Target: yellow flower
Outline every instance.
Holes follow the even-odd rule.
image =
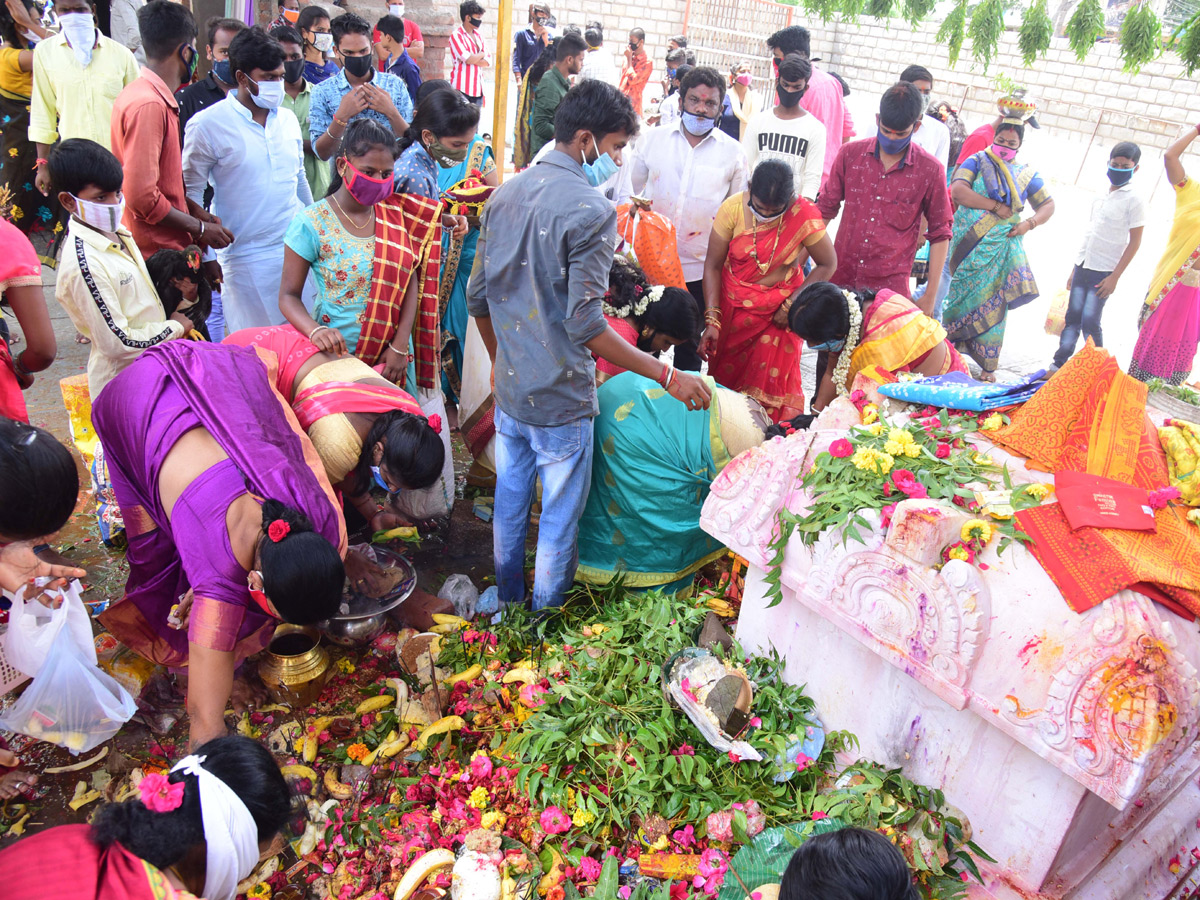
[[[894,457],[886,453],[881,453],[877,460],[877,465],[879,474],[884,475],[888,474],[892,468],[894,463]]]
[[[1002,509],[989,504],[984,506],[982,512],[992,518],[1000,520],[1007,520],[1013,517],[1009,507]]]
[[[583,828],[595,821],[596,816],[588,810],[580,809],[575,811],[572,817],[572,822],[576,827]]]
[[[574,808],[576,804],[576,791],[572,788],[568,788],[567,797],[567,806],[568,810]]]
[[[962,527],[960,531],[961,540],[965,542],[977,539],[986,545],[993,536],[993,529],[991,525],[982,519],[974,518],[967,521]]]
[[[914,458],[919,456],[921,452],[921,446],[917,444],[913,443],[905,446],[904,449],[904,455],[910,458]]]
[[[986,432],[999,430],[1004,424],[1002,416],[999,413],[991,415],[984,419],[979,429]]]
[[[874,404],[867,404],[862,411],[862,420],[863,424],[870,424],[875,422],[878,418],[878,407]]]
[[[1195,509],[1195,508],[1188,511],[1187,516],[1187,520],[1193,524],[1200,525],[1200,509]]]
[[[885,426],[881,423],[877,422],[866,427],[867,431],[874,436],[881,436],[885,428]]]
[[[884,443],[884,451],[893,456],[900,456],[904,454],[905,450],[905,446],[899,442],[889,439]]]
[[[1028,486],[1026,493],[1030,496],[1040,501],[1053,492],[1052,486],[1045,483],[1036,483]]]
[[[649,846],[652,851],[660,852],[666,850],[670,845],[668,837],[664,834],[659,837],[654,843]]]
[[[981,466],[989,466],[993,465],[992,458],[988,455],[977,453],[974,453],[972,458],[974,463]]]
[[[269,884],[265,882],[259,882],[247,891],[246,897],[256,900],[268,900],[272,895],[272,891]]]
[[[851,458],[852,464],[857,468],[864,471],[873,471],[874,467],[874,458],[877,451],[871,448],[858,448]]]
[[[370,753],[369,748],[363,743],[359,742],[350,745],[346,750],[346,754],[348,758],[356,762],[360,761]]]
[[[484,829],[500,831],[507,824],[507,816],[502,812],[493,810],[484,813],[481,820],[481,825]]]
[[[336,665],[339,671],[344,674],[353,674],[357,668],[348,658],[338,658]]]
[[[431,815],[431,817],[435,824],[440,824],[443,818],[442,812],[438,809],[436,807]]]
[[[485,787],[480,786],[472,790],[467,801],[468,805],[481,810],[486,808],[489,802],[489,795]]]
[[[970,561],[970,556],[966,548],[959,546],[955,546],[947,551],[947,556],[952,559],[968,562]]]
[[[896,442],[902,445],[909,445],[915,443],[913,435],[905,429],[901,428],[891,428],[888,435],[888,440]]]
[[[12,147],[9,151],[10,156],[17,157],[19,151],[17,147]]]

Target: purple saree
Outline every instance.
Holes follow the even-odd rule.
[[[225,516],[231,502],[244,493],[276,499],[304,512],[319,532],[344,555],[346,543],[345,525],[316,453],[291,411],[273,387],[274,377],[254,349],[175,340],[149,349],[105,388],[93,406],[92,420],[103,443],[116,496],[126,518],[130,570],[125,597],[100,617],[103,625],[128,646],[157,663],[172,666],[186,665],[189,642],[219,651],[234,651],[239,660],[266,647],[275,624],[250,598],[244,569],[236,562],[229,542]],[[197,477],[181,495],[168,519],[158,491],[160,469],[171,448],[184,433],[198,426],[208,431],[229,457]],[[186,633],[169,628],[166,616],[190,586],[196,593]]]

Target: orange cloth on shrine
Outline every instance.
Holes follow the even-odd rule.
[[[1052,472],[1061,470],[1082,471],[1114,479],[1153,491],[1169,484],[1166,457],[1145,411],[1146,386],[1122,372],[1109,354],[1089,342],[1086,347],[1059,370],[1035,396],[1013,415],[1011,424],[989,436],[997,444],[1027,457],[1034,466]],[[1156,512],[1157,533],[1088,528],[1072,531],[1059,505],[1050,504],[1017,513],[1018,524],[1035,540],[1030,548],[1075,611],[1083,612],[1120,590],[1149,582],[1194,614],[1200,613],[1200,529],[1187,522],[1183,511],[1170,507]]]

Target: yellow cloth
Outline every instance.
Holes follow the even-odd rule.
[[[99,37],[90,63],[85,69],[79,62],[62,34],[41,41],[34,55],[29,140],[50,145],[60,138],[87,138],[111,150],[111,125],[113,104],[119,93],[139,76],[139,68],[131,51],[107,37]]]
[[[306,432],[317,451],[330,482],[335,486],[342,482],[357,466],[362,450],[362,440],[345,413],[321,417]],[[296,387],[296,397],[308,389],[329,382],[358,383],[379,377],[376,372],[356,357],[348,357],[321,364],[310,371]]]
[[[1200,476],[1197,472],[1197,465],[1200,460],[1200,426],[1171,418],[1168,424],[1158,429],[1158,436],[1167,457],[1171,485],[1180,489],[1182,501],[1191,506],[1200,506]]]
[[[25,52],[17,48],[7,47],[0,47],[0,90],[14,97],[29,98],[32,92],[32,73],[22,71],[19,62],[20,53]]]
[[[1189,176],[1182,185],[1176,187],[1176,203],[1174,216],[1165,251],[1156,267],[1139,319],[1139,324],[1144,323],[1161,301],[1200,256],[1200,183]]]
[[[900,371],[944,341],[947,335],[945,330],[938,322],[926,315],[910,299],[892,292],[886,299],[877,299],[864,316],[863,334],[859,345],[853,352],[846,386],[851,387],[858,372],[876,365],[890,372]]]

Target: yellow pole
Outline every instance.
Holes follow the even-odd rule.
[[[495,55],[495,89],[492,140],[492,146],[499,176],[502,180],[505,167],[505,152],[507,136],[507,99],[509,82],[511,77],[511,58],[513,42],[512,30],[513,0],[499,0],[499,19],[497,27],[497,45]]]

